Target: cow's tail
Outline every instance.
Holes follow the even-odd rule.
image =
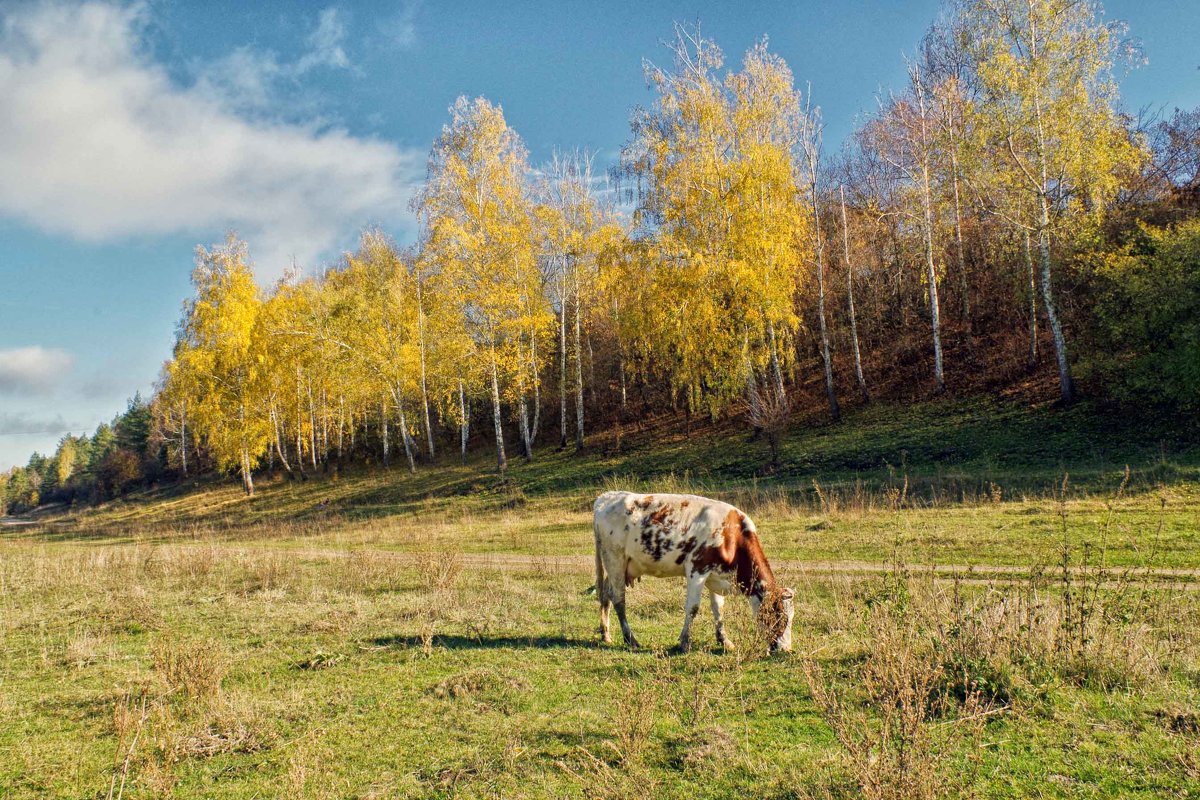
[[[598,521],[595,519],[593,524],[595,552],[594,552],[596,583],[596,591],[597,597],[602,609],[606,606],[607,593],[604,566],[601,551],[601,535]]]

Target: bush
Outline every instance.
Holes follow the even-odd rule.
[[[1200,411],[1200,218],[1163,229],[1141,225],[1128,243],[1115,250],[1086,252],[1079,260],[1090,295],[1090,315],[1085,324],[1086,346],[1081,350],[1080,377],[1104,393],[1124,402],[1159,403],[1185,411]]]
[[[111,451],[102,460],[99,471],[98,489],[104,496],[115,497],[122,494],[141,478],[141,465],[136,455],[128,450],[119,448]]]

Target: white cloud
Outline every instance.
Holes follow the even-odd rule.
[[[48,394],[71,369],[74,362],[73,356],[64,350],[32,346],[0,350],[0,394]]]
[[[382,19],[378,24],[379,30],[388,41],[402,48],[409,48],[416,44],[416,16],[421,4],[421,0],[405,0],[400,5],[399,10],[389,18]]]
[[[274,51],[242,46],[216,61],[192,66],[196,76],[196,89],[222,105],[240,111],[267,112],[279,110],[280,99],[286,90],[291,89],[307,74],[320,67],[357,72],[344,51],[343,44],[346,38],[346,26],[339,11],[331,7],[320,12],[313,30],[307,38],[309,50],[292,62],[285,61]],[[304,111],[307,104],[289,95],[286,105],[289,112],[295,112],[297,104]]]
[[[261,275],[278,275],[292,256],[309,266],[368,222],[412,225],[405,203],[423,168],[423,155],[386,142],[245,113],[247,101],[269,103],[273,82],[283,70],[294,76],[318,66],[342,68],[350,65],[342,46],[346,28],[335,9],[323,11],[309,40],[310,51],[294,64],[280,65],[276,57],[239,49],[226,59],[224,80],[203,80],[188,88],[172,82],[163,66],[149,59],[141,42],[148,20],[147,6],[94,1],[80,4],[45,3],[20,7],[3,16],[0,39],[0,214],[92,242],[149,234],[188,233],[204,237],[234,226],[249,240]]]
[[[53,419],[40,417],[25,413],[14,413],[0,412],[0,436],[34,436],[57,435],[69,432],[73,430],[81,430],[81,426],[68,424],[61,415],[56,415]]]
[[[337,9],[332,7],[322,10],[319,15],[317,27],[307,39],[312,49],[297,62],[296,69],[301,73],[317,66],[325,66],[345,69],[351,66],[342,47],[346,34],[345,25]]]

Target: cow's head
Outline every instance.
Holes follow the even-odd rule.
[[[759,608],[759,620],[766,630],[770,638],[769,650],[773,654],[780,651],[790,652],[792,648],[792,625],[794,614],[794,590],[789,587],[772,592]]]

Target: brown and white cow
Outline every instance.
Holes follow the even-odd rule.
[[[626,620],[625,589],[641,576],[685,576],[687,585],[685,613],[679,648],[686,652],[690,645],[690,626],[699,609],[703,588],[709,588],[718,644],[728,647],[732,644],[723,630],[722,611],[725,596],[733,587],[746,595],[758,620],[771,638],[770,651],[790,650],[794,591],[779,587],[761,547],[754,523],[748,516],[728,503],[693,495],[651,494],[611,491],[600,495],[594,503],[595,562],[602,640],[610,643],[609,606],[615,607],[626,645],[639,646]]]

